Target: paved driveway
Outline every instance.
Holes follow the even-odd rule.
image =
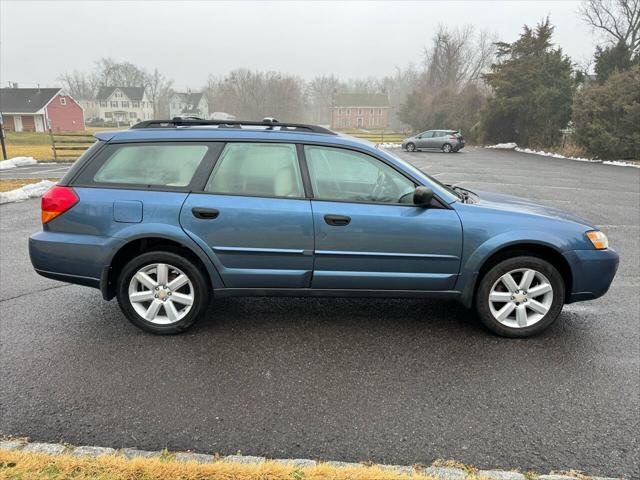
[[[164,338],[145,334],[125,322],[115,302],[103,302],[98,291],[49,281],[31,272],[26,249],[27,236],[38,229],[38,201],[0,206],[1,264],[0,433],[29,436],[38,440],[122,447],[193,449],[197,451],[353,460],[369,459],[383,463],[427,463],[437,458],[452,458],[482,467],[516,467],[541,470],[578,468],[596,474],[640,476],[638,443],[640,394],[639,241],[640,170],[561,160],[503,151],[468,149],[459,154],[419,153],[401,155],[446,182],[458,182],[473,189],[497,190],[530,198],[581,214],[602,227],[621,256],[620,270],[608,295],[596,301],[566,306],[558,322],[542,336],[527,340],[504,340],[486,332],[468,311],[455,303],[436,301],[365,299],[227,299],[216,301],[209,318],[182,336]]]

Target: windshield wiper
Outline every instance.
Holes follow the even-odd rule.
[[[470,191],[464,188],[457,185],[454,185],[449,184],[445,185],[447,186],[454,191],[459,194],[463,203],[471,203],[470,199],[471,201]]]

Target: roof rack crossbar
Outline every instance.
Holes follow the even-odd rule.
[[[220,128],[241,128],[244,126],[259,126],[268,127],[267,130],[275,130],[276,128],[282,131],[292,130],[297,131],[303,131],[322,134],[338,135],[336,133],[326,128],[314,125],[291,123],[272,121],[254,121],[232,120],[208,120],[192,118],[175,118],[171,120],[153,120],[143,121],[132,126],[131,129],[156,128],[165,128],[195,126],[217,126]]]

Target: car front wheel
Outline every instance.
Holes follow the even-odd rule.
[[[121,310],[132,323],[143,330],[156,334],[174,334],[185,330],[204,313],[208,304],[209,295],[205,275],[192,261],[176,253],[165,251],[152,251],[134,258],[125,265],[118,278],[117,297]]]
[[[490,330],[499,335],[507,337],[522,338],[539,334],[551,325],[557,318],[564,304],[565,290],[563,278],[555,267],[541,258],[528,256],[519,256],[504,260],[493,267],[480,280],[476,296],[476,308],[481,320]]]
[[[408,143],[406,146],[407,151],[410,152],[414,152],[416,149],[415,144],[411,143]]]

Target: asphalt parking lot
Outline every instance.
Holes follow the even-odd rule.
[[[123,319],[115,302],[103,302],[98,291],[37,277],[29,264],[26,237],[40,228],[38,200],[0,206],[0,366],[0,435],[28,436],[36,440],[119,447],[183,450],[283,457],[297,457],[401,464],[428,463],[437,458],[450,458],[481,467],[520,468],[524,470],[576,469],[595,474],[640,477],[640,297],[640,169],[562,160],[512,152],[469,148],[457,154],[415,152],[399,154],[445,183],[459,183],[471,189],[501,191],[569,210],[589,219],[605,231],[622,258],[618,274],[608,295],[594,301],[566,306],[557,323],[541,336],[526,340],[506,340],[487,333],[467,310],[455,303],[438,301],[366,299],[221,299],[214,303],[208,319],[181,336],[158,337],[143,333]]]
[[[70,167],[71,163],[65,162],[44,162],[33,165],[23,166],[3,170],[0,170],[0,180],[5,179],[24,179],[57,178],[61,178]]]

